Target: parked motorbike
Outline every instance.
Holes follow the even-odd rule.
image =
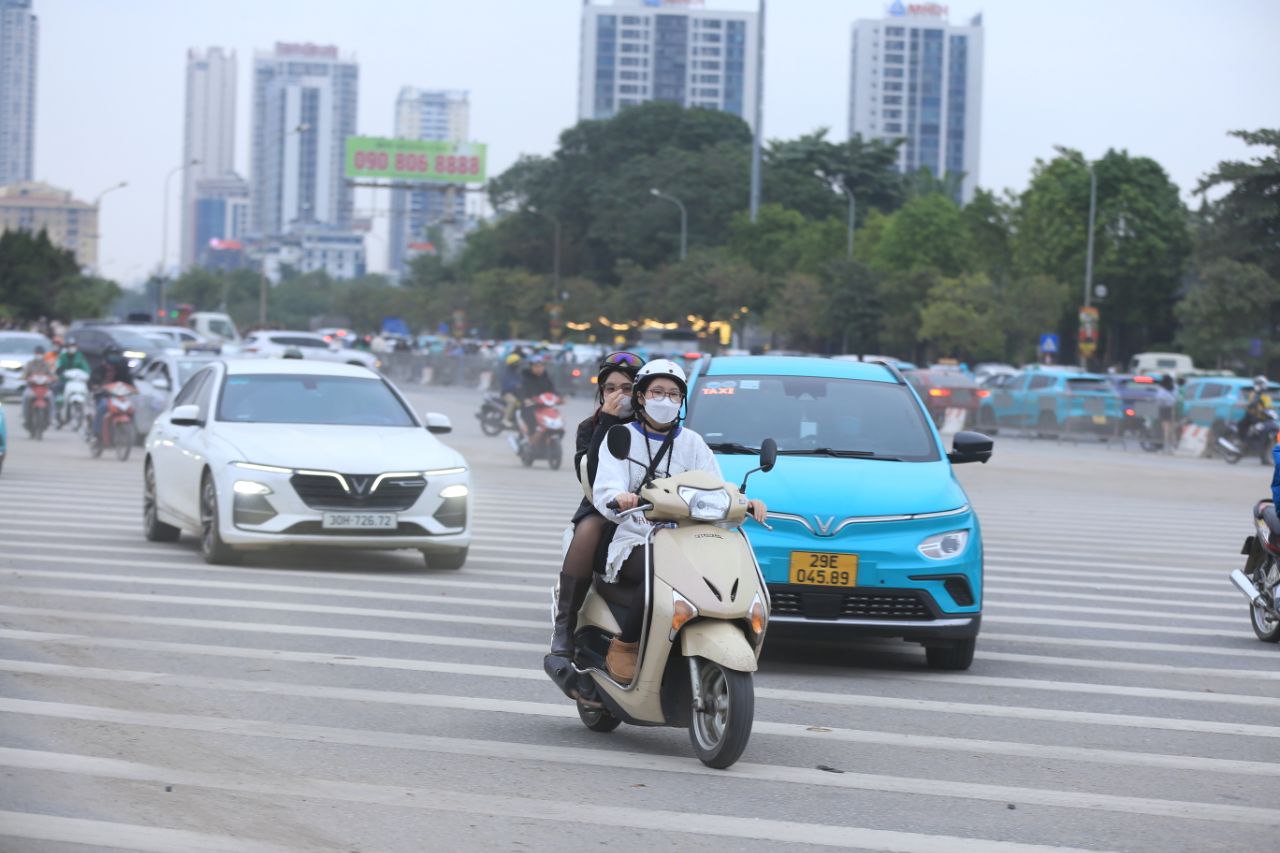
[[[737,528],[747,517],[746,478],[738,488],[701,471],[691,471],[645,483],[639,491],[642,504],[620,515],[642,514],[652,524],[645,547],[644,608],[649,617],[642,630],[636,673],[630,685],[619,684],[609,675],[605,660],[611,639],[620,633],[633,599],[630,589],[596,579],[580,610],[575,633],[574,660],[547,656],[545,670],[567,695],[576,696],[579,717],[591,731],[610,732],[622,724],[687,728],[694,752],[705,765],[722,770],[739,760],[751,734],[754,709],[753,679],[771,611],[767,588],[746,536]],[[606,436],[609,453],[622,460],[630,456],[631,430],[617,426]],[[777,444],[768,439],[762,444],[759,471],[769,472],[776,461]]]
[[[558,470],[562,464],[563,452],[564,422],[558,407],[564,401],[553,392],[546,392],[535,399],[534,430],[530,436],[520,438],[514,446],[524,467],[531,467],[536,461],[546,460],[552,470]]]
[[[486,394],[480,408],[476,413],[482,432],[488,436],[497,436],[507,429],[514,429],[514,426],[508,426],[505,418],[506,404],[501,394],[495,392],[491,392]]]
[[[94,423],[87,436],[92,457],[99,458],[107,447],[114,449],[116,457],[121,461],[128,461],[136,437],[134,396],[138,393],[136,388],[130,384],[122,382],[113,382],[104,386],[100,393],[106,396],[107,405],[101,423]]]
[[[1262,417],[1250,425],[1245,434],[1241,435],[1238,424],[1233,422],[1227,424],[1215,444],[1215,450],[1228,464],[1235,464],[1245,455],[1257,455],[1261,463],[1267,465],[1272,465],[1271,451],[1276,442],[1277,433],[1280,429],[1280,421],[1275,410],[1264,411]]]
[[[1280,594],[1280,519],[1272,502],[1263,500],[1254,505],[1253,516],[1256,533],[1245,540],[1241,553],[1247,557],[1244,568],[1231,571],[1230,580],[1249,599],[1251,621],[1255,634],[1261,641],[1273,643],[1280,641],[1280,603],[1276,600]]]
[[[59,427],[70,423],[73,430],[78,432],[83,426],[89,397],[87,382],[89,375],[84,371],[77,368],[67,369],[63,376],[65,383],[59,420]]]
[[[56,380],[51,376],[36,374],[27,379],[27,387],[30,393],[29,398],[26,402],[26,418],[25,427],[30,437],[35,440],[41,440],[45,432],[51,424],[53,407],[53,387]]]

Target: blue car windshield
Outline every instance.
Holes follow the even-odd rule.
[[[218,409],[217,420],[238,423],[263,423],[414,427],[416,423],[409,411],[381,379],[337,376],[289,374],[241,374],[226,376]]]
[[[689,401],[689,426],[701,434],[712,448],[728,452],[744,452],[759,448],[763,438],[773,437],[782,453],[859,457],[911,462],[937,461],[941,456],[923,410],[907,386],[885,382],[830,377],[747,375],[702,377]]]

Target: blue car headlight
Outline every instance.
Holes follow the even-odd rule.
[[[966,549],[969,536],[969,530],[957,530],[933,535],[923,540],[918,547],[919,553],[927,558],[935,560],[949,559],[960,556]]]

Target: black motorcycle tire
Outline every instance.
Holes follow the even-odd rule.
[[[92,431],[87,438],[90,454],[93,459],[101,458],[104,448],[101,436],[102,428],[97,424],[95,424]]]
[[[69,408],[68,421],[74,431],[78,432],[83,427],[84,419],[84,407],[82,403],[78,402],[73,402]]]
[[[49,425],[49,409],[33,407],[31,414],[31,422],[29,430],[29,434],[32,439],[38,441],[42,440],[43,436]]]
[[[1217,448],[1220,455],[1226,463],[1232,465],[1236,464],[1240,461],[1241,455],[1240,453],[1228,450],[1218,445]]]
[[[577,706],[579,716],[583,723],[589,730],[599,733],[608,733],[618,728],[622,721],[603,708],[596,708],[588,707],[579,702]]]
[[[1274,643],[1280,642],[1280,619],[1268,623],[1263,610],[1250,604],[1250,621],[1256,636],[1261,642]]]
[[[694,751],[702,763],[715,769],[725,769],[737,761],[745,750],[751,734],[754,715],[754,692],[751,674],[729,669],[707,659],[699,659],[703,690],[707,691],[712,684],[717,684],[717,714],[708,714],[695,708],[691,709],[692,718],[688,734]],[[723,723],[702,722],[707,717],[718,718],[720,709],[726,713]],[[716,737],[708,739],[713,732]]]
[[[118,460],[123,462],[128,460],[135,442],[135,429],[132,421],[127,421],[113,428],[112,435],[115,453]]]
[[[483,411],[480,416],[480,424],[483,434],[490,437],[499,435],[505,428],[503,416],[501,412],[487,411]]]
[[[560,469],[563,455],[562,446],[560,440],[554,440],[548,444],[546,451],[547,455],[547,459],[550,469],[554,471]]]

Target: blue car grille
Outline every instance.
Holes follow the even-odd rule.
[[[927,621],[935,619],[935,613],[926,600],[927,594],[917,590],[889,589],[858,589],[845,591],[832,589],[813,590],[794,586],[769,586],[773,616],[797,616],[810,619],[834,620],[847,619],[870,619]]]

